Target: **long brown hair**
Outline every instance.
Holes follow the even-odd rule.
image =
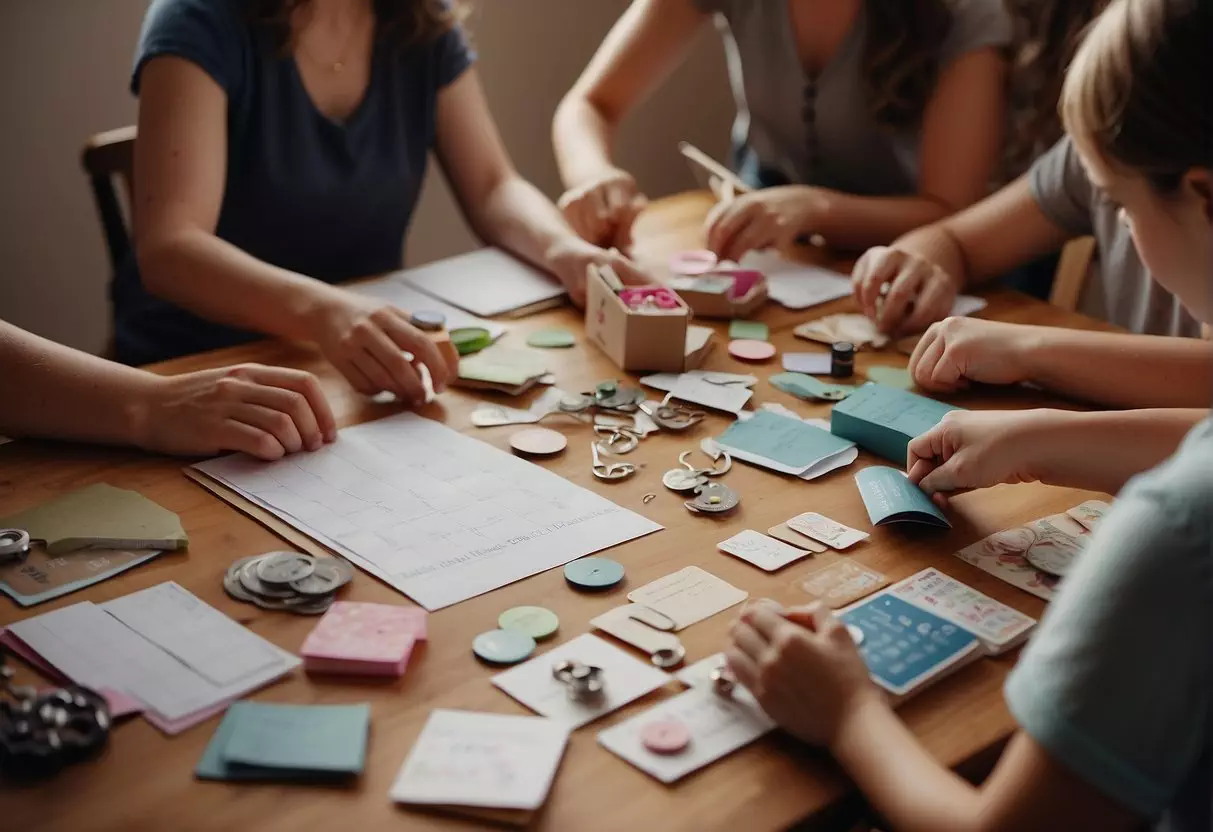
[[[878,123],[890,127],[906,127],[918,124],[936,82],[939,71],[939,53],[953,23],[952,7],[947,0],[865,0],[868,28],[862,63],[864,76],[869,91],[872,113]]]
[[[1074,56],[1086,28],[1108,4],[1109,0],[1005,0],[1005,6],[1013,21],[1015,34],[1012,50],[1009,98],[1012,115],[1006,161],[1010,170],[1026,169],[1040,152],[1060,139],[1063,131],[1057,107],[1066,68]]]
[[[372,0],[379,33],[401,47],[428,41],[448,31],[460,23],[466,15],[465,4],[459,0]],[[297,10],[307,6],[311,0],[246,0],[250,17],[254,22],[274,28],[283,46],[289,41],[291,15]]]
[[[1213,74],[1210,44],[1213,40],[1213,2],[1205,0],[1113,0],[1082,44],[1066,77],[1061,96],[1061,111],[1067,130],[1089,139],[1104,158],[1146,177],[1157,191],[1166,195],[1179,187],[1185,173],[1194,168],[1213,168],[1213,101],[1208,87]]]

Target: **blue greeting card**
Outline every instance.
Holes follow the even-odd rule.
[[[885,591],[872,596],[840,612],[839,617],[847,624],[859,628],[863,635],[859,648],[873,680],[896,697],[903,698],[982,655],[982,644],[974,634]]]
[[[855,479],[870,519],[874,526],[900,522],[913,522],[949,528],[950,523],[926,493],[897,469],[875,465],[856,474]]]
[[[749,419],[737,421],[717,439],[717,444],[736,458],[788,474],[800,475],[819,462],[853,448],[854,443],[838,437],[829,432],[794,418],[790,418],[767,410],[759,410]]]
[[[905,391],[869,382],[835,405],[831,415],[831,431],[836,435],[853,441],[861,447],[901,465],[906,463],[908,442],[934,427],[946,413],[959,408]]]

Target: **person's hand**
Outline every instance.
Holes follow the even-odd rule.
[[[756,190],[733,199],[717,203],[705,221],[707,248],[713,251],[722,260],[738,261],[748,251],[783,246],[791,243],[799,236],[813,231],[813,218],[822,208],[822,201],[815,188],[801,185],[793,185]]]
[[[303,449],[314,450],[337,437],[335,418],[314,375],[294,369],[248,364],[233,367],[206,370],[175,376],[149,376],[146,386],[132,402],[132,443],[148,450],[178,455],[214,455],[237,450],[269,461]]]
[[[647,205],[647,198],[639,192],[635,179],[623,170],[612,168],[598,177],[568,190],[559,198],[558,206],[573,229],[585,240],[599,246],[626,249],[630,247],[632,226],[637,216]]]
[[[941,320],[950,314],[960,287],[956,278],[935,264],[917,255],[896,248],[880,246],[869,249],[855,264],[852,274],[853,293],[864,314],[875,322],[879,331],[892,335],[903,335],[921,331],[934,322]]]
[[[918,342],[909,360],[908,369],[918,386],[926,391],[948,392],[967,387],[970,382],[1004,385],[1016,384],[1031,380],[1026,356],[1035,343],[1038,329],[1029,326],[963,317],[950,317],[931,326]]]
[[[753,694],[766,713],[790,733],[806,742],[828,746],[847,719],[869,700],[879,700],[880,694],[870,680],[868,671],[846,627],[819,603],[787,610],[771,601],[763,600],[748,605],[731,631],[731,645],[726,651],[727,664],[737,680]]]
[[[591,265],[610,266],[623,283],[629,285],[644,285],[654,283],[653,279],[640,270],[635,264],[616,249],[604,249],[572,235],[553,244],[545,258],[548,268],[565,286],[575,304],[580,307],[584,306],[586,291],[585,287],[587,268]]]
[[[342,291],[325,305],[318,316],[315,339],[323,354],[342,374],[358,392],[371,396],[389,390],[401,401],[418,407],[424,404],[426,394],[417,363],[424,364],[430,375],[434,392],[442,392],[457,373],[457,368],[426,335],[411,324],[407,313],[381,301]]]
[[[946,504],[949,493],[988,487],[1003,483],[1019,483],[1041,480],[1039,470],[1049,462],[1052,444],[1051,439],[1066,413],[1060,411],[1039,409],[1015,411],[951,411],[932,429],[910,441],[907,451],[907,471],[910,481],[916,483],[940,505]]]

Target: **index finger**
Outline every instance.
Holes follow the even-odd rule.
[[[304,396],[314,416],[318,427],[326,441],[331,442],[336,439],[337,429],[334,415],[317,378],[311,373],[299,370],[279,367],[255,366],[248,369],[248,377],[253,381],[295,391]]]
[[[393,308],[393,314],[384,316],[383,325],[388,335],[399,348],[413,354],[415,359],[422,362],[429,369],[435,392],[441,392],[450,380],[450,369],[438,348],[429,338],[406,322],[401,311]]]
[[[925,461],[934,469],[934,461],[942,456],[943,450],[943,430],[937,425],[925,433],[911,440],[907,446],[907,471],[912,481],[917,484],[928,471],[924,471],[916,480],[913,475],[914,470],[919,467],[919,463]]]
[[[856,263],[852,273],[853,292],[864,311],[870,317],[874,317],[876,302],[884,285],[896,276],[899,269],[900,260],[895,249],[884,247],[874,247],[865,252]]]
[[[774,640],[779,629],[788,624],[780,608],[770,604],[760,603],[762,604],[752,604],[746,611],[744,617],[758,634],[762,636],[768,643]]]

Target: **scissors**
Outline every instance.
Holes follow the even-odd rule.
[[[631,463],[623,462],[604,463],[601,458],[598,443],[594,441],[591,445],[593,462],[592,467],[592,472],[595,477],[604,480],[621,480],[629,477],[637,471],[637,466]]]

